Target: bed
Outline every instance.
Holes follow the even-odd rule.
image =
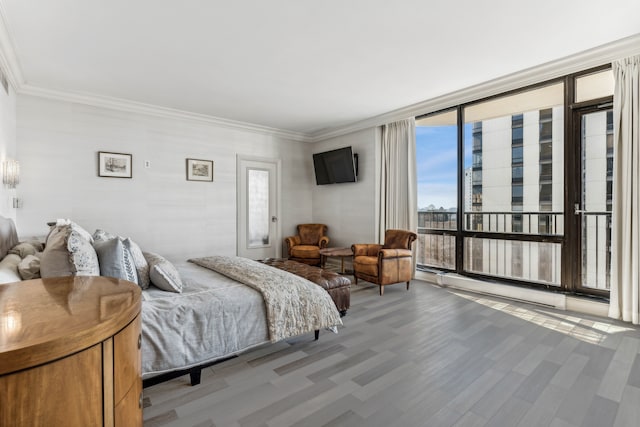
[[[92,235],[68,220],[53,224],[44,244],[35,242],[19,242],[11,219],[0,218],[0,283],[22,280],[22,274],[34,274],[34,264],[40,263],[40,272],[43,276],[76,274],[113,276],[137,282],[142,288],[142,373],[145,387],[181,375],[190,374],[192,386],[199,383],[201,369],[255,347],[312,332],[327,329],[335,331],[342,321],[333,301],[324,289],[296,275],[244,258],[225,256],[212,256],[171,263],[157,254],[143,252],[125,239],[98,230]],[[117,256],[109,258],[104,255],[106,246],[117,248]],[[138,268],[144,262],[149,266],[146,273]],[[133,247],[127,258],[124,247]]]

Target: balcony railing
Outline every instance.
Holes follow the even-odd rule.
[[[463,269],[469,272],[547,284],[554,286],[559,286],[561,266],[560,254],[561,238],[564,234],[564,212],[526,212],[464,212],[464,229],[475,237],[465,237],[464,245],[465,251]],[[456,270],[457,213],[440,210],[418,211],[418,230],[417,263],[420,267]],[[610,284],[611,238],[611,212],[584,212],[581,218],[582,287],[607,290]],[[482,233],[504,233],[504,237],[487,235]]]
[[[464,227],[466,231],[487,232],[528,234],[558,236],[562,235],[564,231],[564,212],[492,212],[483,211],[481,212],[465,212],[465,220]]]

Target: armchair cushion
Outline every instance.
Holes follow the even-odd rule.
[[[354,258],[354,267],[358,273],[374,277],[378,276],[378,256],[370,256],[362,255]]]
[[[301,224],[297,225],[298,235],[287,237],[284,239],[286,246],[289,259],[311,265],[317,265],[321,264],[321,258],[319,250],[328,247],[329,238],[325,235],[327,230],[327,226],[323,224]]]
[[[290,255],[291,257],[308,259],[319,258],[320,254],[319,253],[319,247],[311,245],[298,245],[291,248]]]

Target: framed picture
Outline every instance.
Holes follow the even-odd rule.
[[[132,155],[130,154],[103,152],[98,152],[98,176],[103,177],[128,178],[132,178]]]
[[[206,181],[210,182],[213,181],[213,161],[208,160],[194,159],[186,159],[186,179],[190,181]]]

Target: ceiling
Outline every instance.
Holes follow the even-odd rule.
[[[640,0],[547,0],[525,1],[501,0],[326,0],[320,1],[286,0],[209,1],[205,0],[0,0],[0,9],[6,31],[5,55],[9,48],[17,90],[34,89],[136,103],[310,135],[351,124],[439,96],[555,60],[640,33]]]

